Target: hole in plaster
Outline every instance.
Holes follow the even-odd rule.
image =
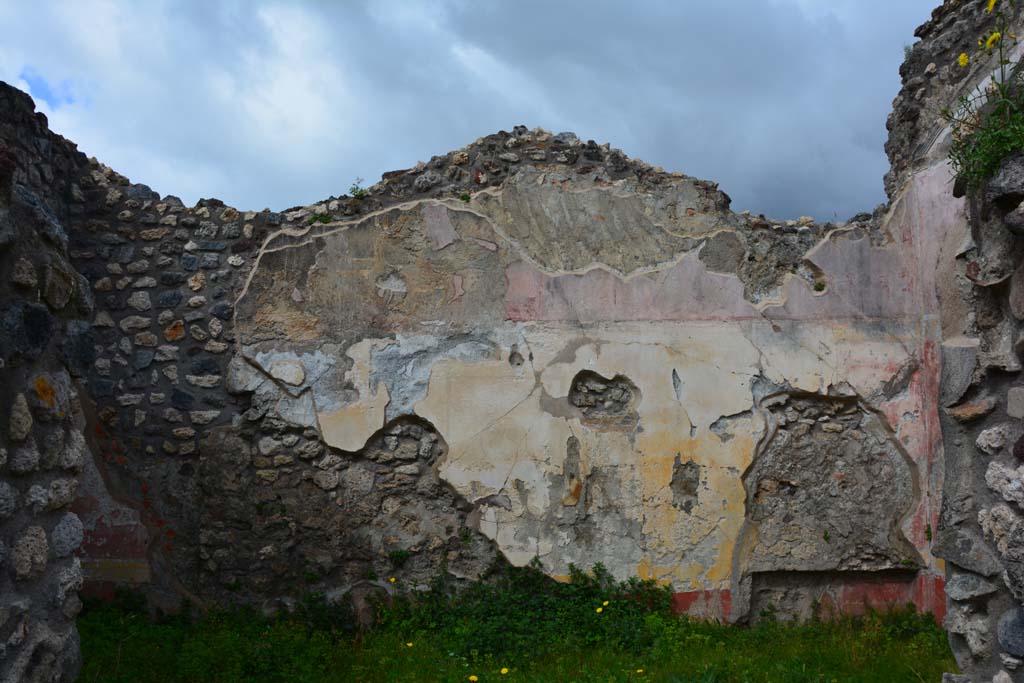
[[[739,419],[749,418],[751,411],[745,411],[732,415],[724,415],[713,422],[709,427],[710,431],[716,435],[723,444],[729,441],[736,435],[734,431],[733,422]]]
[[[805,620],[815,616],[826,619],[860,608],[883,610],[894,602],[894,594],[911,594],[915,573],[902,568],[878,572],[832,572],[828,571],[792,572],[758,572],[751,576],[751,623],[757,623],[768,615],[781,620]],[[847,602],[849,595],[857,595],[856,606]]]
[[[584,482],[581,475],[580,456],[580,442],[574,435],[567,438],[566,449],[566,457],[563,469],[563,477],[565,484],[565,489],[562,504],[568,507],[576,506],[584,496]]]
[[[681,462],[681,454],[676,454],[674,462],[672,479],[670,485],[673,498],[673,505],[687,513],[691,512],[698,502],[698,490],[700,482],[700,466],[694,461]]]
[[[635,407],[639,394],[638,388],[627,378],[621,375],[608,379],[588,370],[582,370],[574,377],[569,394],[569,403],[581,413],[582,421],[589,425],[604,428],[624,428],[631,429],[636,426],[638,419]]]
[[[899,527],[904,517],[915,503],[914,474],[899,446],[879,416],[865,408],[856,398],[810,394],[781,394],[759,404],[775,428],[770,438],[762,445],[744,479],[748,495],[748,519],[757,525],[757,542],[751,546],[750,571],[883,571],[918,567],[921,559]],[[796,558],[815,558],[810,564]]]
[[[511,347],[508,361],[511,366],[517,368],[522,366],[524,362],[523,356],[519,353],[517,344],[513,344]]]

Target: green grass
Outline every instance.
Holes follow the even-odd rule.
[[[180,615],[152,622],[139,610],[121,603],[90,604],[79,620],[85,662],[79,682],[350,682],[468,681],[471,674],[482,682],[562,682],[664,681],[669,683],[782,682],[888,683],[938,681],[942,672],[956,670],[944,634],[929,616],[902,609],[857,619],[787,625],[769,618],[750,628],[677,618],[668,610],[668,592],[640,581],[617,583],[599,571],[596,577],[577,574],[571,584],[556,584],[530,570],[513,570],[451,599],[443,588],[380,608],[381,625],[357,637],[350,613],[310,599],[291,616],[271,619],[242,608],[210,614],[196,621]]]

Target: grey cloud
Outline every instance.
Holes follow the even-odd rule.
[[[102,3],[85,0],[74,3],[0,3],[0,23],[12,28],[0,49],[0,79],[12,82],[28,67],[51,83],[72,83],[75,101],[47,112],[54,128],[132,179],[191,202],[206,194],[243,208],[283,208],[343,193],[356,175],[369,179],[461,146],[482,135],[518,124],[574,131],[661,166],[716,181],[734,198],[734,205],[780,217],[843,218],[883,201],[885,118],[900,85],[897,70],[914,28],[926,19],[935,0],[837,0],[827,3],[787,0],[590,2],[496,1],[321,3]]]

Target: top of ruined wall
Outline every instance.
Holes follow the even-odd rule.
[[[779,300],[781,286],[791,273],[814,285],[815,275],[803,267],[803,256],[836,225],[815,223],[810,217],[781,222],[747,212],[736,214],[729,210],[731,199],[714,183],[663,169],[629,157],[609,145],[580,140],[573,133],[558,133],[520,126],[478,139],[465,147],[407,169],[384,173],[382,180],[359,197],[331,197],[317,204],[284,211],[284,223],[303,229],[309,224],[337,225],[415,200],[468,201],[501,191],[519,197],[518,205],[525,208],[531,194],[547,194],[549,189],[581,199],[561,208],[568,218],[549,232],[531,224],[532,234],[521,242],[529,257],[550,270],[580,270],[597,262],[623,276],[652,268],[679,251],[695,250],[707,241],[699,256],[711,271],[736,274],[744,284],[745,298],[756,305]],[[606,217],[598,205],[586,207],[586,196],[633,197],[639,200],[622,214],[606,216],[616,226],[599,230]],[[616,231],[630,221],[640,227],[647,250],[643,255],[630,252],[645,245],[616,239]],[[879,240],[876,217],[862,213],[844,226],[859,229]],[[646,239],[664,228],[675,235],[674,244],[669,247],[663,236],[655,247]],[[583,240],[570,223],[588,223]]]
[[[48,210],[58,219],[81,214],[86,200],[77,181],[89,163],[85,155],[78,151],[76,144],[51,131],[45,115],[35,111],[34,103],[29,95],[0,81],[0,140],[8,149],[15,164],[11,181],[29,190],[42,200]]]
[[[890,201],[914,171],[947,154],[948,146],[943,146],[942,133],[948,127],[940,113],[947,107],[954,107],[959,98],[972,90],[979,77],[992,69],[993,59],[972,59],[968,67],[960,67],[956,60],[963,51],[975,55],[979,37],[986,36],[995,28],[996,16],[985,11],[987,3],[979,0],[948,0],[934,10],[930,19],[916,29],[914,35],[920,39],[911,46],[901,67],[902,89],[893,102],[893,109],[887,120],[889,138],[885,146],[891,166],[885,177],[885,188]],[[1022,13],[1022,6],[1002,2],[999,8],[1010,16],[1012,24],[1018,24]]]

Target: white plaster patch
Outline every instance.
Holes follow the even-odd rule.
[[[305,381],[305,371],[301,362],[294,360],[280,360],[275,362],[271,365],[270,372],[271,376],[292,386],[299,386]]]

